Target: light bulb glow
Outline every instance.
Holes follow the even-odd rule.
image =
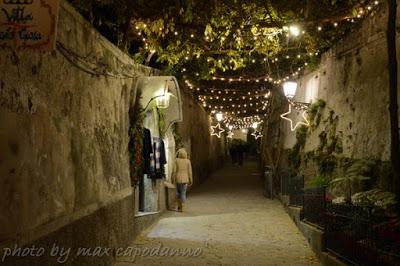
[[[156,97],[156,104],[158,108],[164,109],[169,107],[170,99],[170,93],[168,92],[168,88],[164,89],[161,89]]]
[[[287,98],[293,98],[295,96],[297,88],[297,83],[292,81],[288,81],[283,84],[284,93]]]
[[[299,36],[300,34],[300,30],[298,26],[293,25],[289,27],[289,30],[291,34],[295,36]]]
[[[216,116],[217,121],[220,122],[223,120],[223,114],[221,113],[217,113]]]

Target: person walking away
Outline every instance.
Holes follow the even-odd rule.
[[[172,183],[176,185],[177,192],[176,190],[178,208],[176,209],[180,212],[184,211],[183,210],[183,206],[186,200],[186,194],[188,186],[192,186],[193,182],[191,161],[188,158],[187,152],[183,148],[178,150],[173,170],[172,179]]]
[[[237,148],[237,156],[239,165],[241,166],[243,165],[244,155],[244,147],[242,143],[240,143]]]
[[[237,149],[232,143],[230,148],[229,151],[231,158],[232,164],[236,164],[237,162],[237,150],[235,149]]]

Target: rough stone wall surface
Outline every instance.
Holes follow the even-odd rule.
[[[181,137],[185,147],[189,154],[192,162],[194,180],[195,184],[204,181],[212,171],[222,166],[225,155],[225,145],[226,141],[224,137],[220,138],[220,139],[215,136],[211,136],[210,129],[211,123],[211,119],[207,112],[191,97],[189,93],[185,91],[185,87],[181,86],[181,94],[184,102],[183,109],[183,120],[186,122],[177,124],[177,132]]]
[[[0,57],[0,228],[0,242],[17,240],[23,243],[40,237],[112,203],[132,196],[132,189],[130,185],[127,148],[129,123],[128,112],[137,76],[154,74],[154,70],[134,63],[130,58],[115,47],[99,34],[74,10],[62,0],[58,30],[58,47],[54,52],[0,50]],[[80,55],[79,59],[89,63],[83,64],[85,69],[96,66],[98,71],[107,71],[107,76],[90,74],[70,62],[71,58],[77,59],[72,53]],[[125,77],[116,77],[122,72]]]
[[[337,135],[342,139],[343,151],[340,156],[356,159],[369,158],[385,161],[390,160],[390,127],[388,107],[389,101],[389,85],[386,34],[387,13],[383,6],[379,13],[364,20],[360,28],[355,30],[330,50],[324,54],[318,69],[306,75],[299,80],[299,86],[296,100],[305,101],[306,90],[314,89],[314,99],[323,99],[327,104],[322,113],[322,120],[328,119],[331,111],[338,120],[336,131]],[[322,125],[313,129],[308,137],[303,152],[315,151],[320,143],[319,134],[326,129]],[[286,130],[285,148],[291,148],[295,143],[295,133],[290,133],[287,126],[288,121],[282,121],[282,127]],[[316,80],[316,88],[310,88],[310,80]],[[300,120],[300,117],[293,116],[294,119]]]

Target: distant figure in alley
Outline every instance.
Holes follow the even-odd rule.
[[[186,200],[186,194],[188,186],[190,187],[193,183],[192,170],[191,162],[188,157],[186,150],[182,148],[177,151],[177,156],[173,170],[172,177],[172,181],[176,186],[177,203],[178,205],[177,211],[182,212],[183,210],[184,204]]]

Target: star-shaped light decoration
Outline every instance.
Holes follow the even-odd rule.
[[[261,132],[259,131],[254,131],[251,135],[255,137],[256,141],[258,138],[262,138],[263,136]]]
[[[228,138],[232,139],[234,134],[232,131],[229,131],[227,134],[227,138]]]
[[[211,126],[211,136],[214,136],[212,135],[219,137],[217,138],[221,138],[221,134],[226,131],[221,127],[220,123],[219,123],[215,126]],[[215,130],[218,129],[218,131]]]
[[[305,120],[297,122],[293,128],[294,121],[286,116],[292,113],[292,106],[293,105],[289,104],[289,111],[286,113],[280,115],[282,119],[284,119],[290,122],[291,131],[295,131],[300,125],[310,126],[310,122],[308,120],[306,116],[306,112],[308,111],[304,110],[302,113],[302,118]]]

